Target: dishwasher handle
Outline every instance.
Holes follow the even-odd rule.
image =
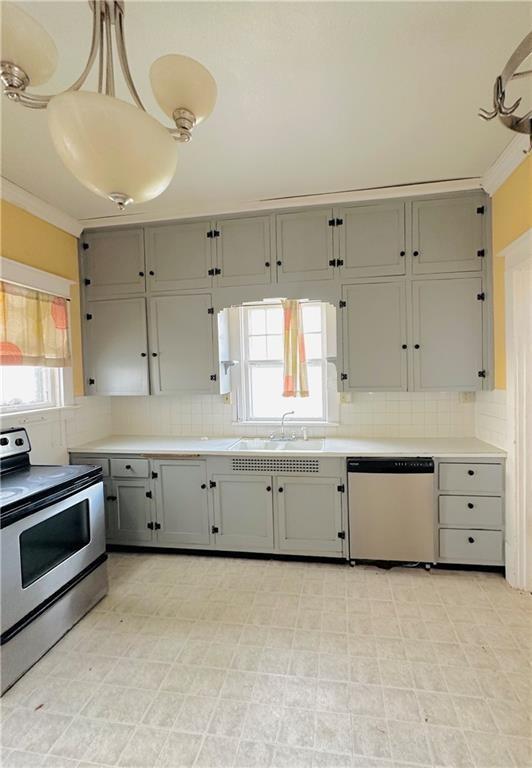
[[[349,473],[373,473],[377,474],[381,473],[392,474],[434,474],[434,462],[432,458],[418,457],[409,458],[361,457],[352,457],[347,459],[347,469]]]

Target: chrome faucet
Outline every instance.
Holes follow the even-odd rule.
[[[278,436],[273,433],[270,435],[270,439],[286,440],[290,439],[294,439],[295,436],[291,438],[285,437],[285,418],[290,415],[292,415],[295,413],[294,409],[283,414],[281,418],[280,427],[280,432]]]

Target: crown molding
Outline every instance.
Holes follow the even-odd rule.
[[[523,162],[530,150],[530,137],[524,134],[517,134],[507,146],[491,166],[486,171],[481,180],[482,188],[491,196],[496,192],[519,165]]]
[[[8,202],[21,208],[33,215],[78,238],[83,227],[81,222],[46,202],[14,183],[3,177],[0,177],[0,197]]]
[[[333,193],[302,195],[295,197],[273,198],[250,202],[237,202],[200,209],[177,209],[173,207],[158,213],[137,211],[133,209],[107,217],[80,219],[84,229],[151,223],[173,220],[201,218],[215,218],[221,216],[295,208],[319,206],[332,206],[359,202],[383,200],[387,199],[477,190],[481,189],[480,178],[475,178],[447,180]]]

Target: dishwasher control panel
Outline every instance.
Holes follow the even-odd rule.
[[[411,458],[359,457],[347,458],[347,466],[348,472],[355,473],[375,473],[398,474],[427,474],[434,473],[434,462],[432,458],[417,457]]]

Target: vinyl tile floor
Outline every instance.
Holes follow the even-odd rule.
[[[198,768],[360,768],[434,766],[445,768],[530,768],[532,764],[531,685],[532,663],[532,596],[510,588],[499,574],[397,568],[387,571],[371,567],[167,554],[113,554],[109,559],[110,594],[37,663],[1,700],[3,765],[54,768],[194,766]]]

